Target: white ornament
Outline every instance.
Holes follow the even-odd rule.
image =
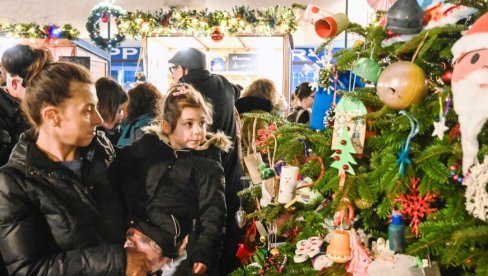
[[[486,186],[488,182],[488,156],[485,156],[484,162],[482,164],[476,165],[470,168],[470,172],[465,178],[464,184],[468,186],[465,193],[466,201],[466,210],[475,217],[487,221],[488,213],[488,194],[486,190]]]
[[[280,178],[280,182],[278,198],[279,203],[285,204],[292,200],[295,196],[295,192],[297,184],[297,180],[299,168],[295,166],[283,166],[281,170]]]
[[[432,134],[432,136],[436,136],[441,140],[443,140],[444,134],[449,128],[445,125],[445,117],[441,118],[439,122],[434,122],[434,128],[435,128]]]

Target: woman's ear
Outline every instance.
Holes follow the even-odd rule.
[[[169,123],[170,122],[168,122],[164,120],[163,120],[161,124],[161,127],[163,134],[168,135],[171,133],[171,127]]]
[[[41,115],[43,122],[50,125],[54,127],[60,126],[59,111],[56,107],[52,106],[45,106],[41,111]]]

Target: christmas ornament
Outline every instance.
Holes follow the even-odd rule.
[[[468,18],[478,11],[476,8],[469,7],[467,6],[457,5],[450,3],[442,3],[440,2],[436,4],[431,6],[425,10],[423,21],[424,25],[424,29],[430,29],[436,27],[440,27],[445,26],[451,24],[455,24],[460,21],[464,19]]]
[[[325,17],[330,16],[333,14],[315,5],[307,5],[303,14],[301,18],[302,21],[307,23],[314,24],[319,20]]]
[[[443,140],[444,134],[449,128],[445,125],[445,123],[446,117],[449,111],[450,102],[450,98],[448,95],[446,98],[446,105],[444,109],[443,106],[443,102],[441,98],[441,94],[439,92],[439,122],[434,122],[434,130],[432,134],[432,136],[436,136],[441,140]]]
[[[346,14],[342,13],[338,13],[336,14],[322,18],[315,23],[315,30],[318,36],[322,38],[327,38],[332,37],[338,35],[349,27],[349,20]]]
[[[421,222],[421,220],[431,213],[437,210],[436,208],[431,208],[428,204],[435,202],[436,194],[432,193],[428,193],[423,196],[418,191],[419,178],[414,178],[410,180],[409,194],[402,194],[395,202],[401,203],[402,208],[398,211],[405,217],[410,218],[410,222],[411,232],[415,234],[416,237],[418,237],[418,227]]]
[[[312,259],[312,265],[315,271],[320,271],[327,267],[331,267],[332,266],[334,262],[329,258],[327,256],[325,253],[320,253],[313,258]]]
[[[345,263],[349,261],[351,256],[350,241],[350,236],[348,231],[337,229],[333,231],[331,239],[329,244],[327,248],[327,256],[333,261],[339,263]]]
[[[297,185],[297,180],[299,168],[295,166],[283,166],[281,170],[280,180],[279,185],[278,202],[284,204],[285,204],[292,200],[295,196],[295,189]]]
[[[367,209],[371,208],[372,204],[372,203],[364,199],[360,198],[354,201],[355,205],[360,209]]]
[[[211,39],[215,42],[221,42],[224,37],[224,33],[222,32],[220,28],[216,27],[217,28],[214,28],[210,34]]]
[[[361,239],[356,233],[354,229],[350,230],[352,252],[351,253],[351,259],[350,263],[346,266],[346,270],[356,276],[365,276],[369,275],[367,272],[368,266],[372,261],[368,254],[366,249],[362,245]]]
[[[422,24],[423,20],[424,12],[417,2],[416,0],[397,0],[393,5],[387,12],[386,23],[386,30],[401,34],[415,34],[420,32],[422,28]]]
[[[239,228],[243,228],[245,226],[246,222],[246,215],[247,215],[245,211],[243,210],[242,205],[241,205],[238,211],[237,210],[235,216],[236,222]]]
[[[109,15],[106,13],[104,13],[101,17],[101,22],[103,23],[107,23],[109,20]]]
[[[452,75],[453,70],[452,69],[448,69],[442,74],[441,78],[443,82],[447,85],[450,85],[451,81]]]
[[[333,144],[332,150],[335,150],[334,154],[331,156],[334,161],[330,166],[335,168],[340,171],[344,171],[349,173],[355,175],[354,169],[350,164],[357,164],[352,155],[355,151],[348,134],[347,130],[344,126],[340,131],[340,138],[337,143]]]
[[[417,120],[403,110],[398,113],[405,116],[409,119],[411,128],[410,132],[405,142],[403,144],[402,142],[401,150],[399,154],[399,158],[397,160],[397,164],[399,164],[399,172],[402,177],[404,174],[405,166],[411,164],[411,160],[408,158],[408,154],[410,149],[410,141],[419,131],[419,124]]]
[[[370,58],[365,58],[363,57],[358,60],[354,66],[353,73],[368,81],[375,83],[377,81],[382,69],[378,63]]]
[[[486,13],[475,22],[453,46],[451,50],[454,56],[453,60],[454,64],[452,78],[453,106],[455,111],[458,115],[462,140],[463,158],[463,173],[466,175],[470,166],[479,164],[477,157],[479,147],[477,137],[488,117],[488,71],[485,69],[488,64],[488,13]]]
[[[367,0],[368,5],[376,11],[386,11],[398,0]]]
[[[465,185],[467,186],[465,194],[466,200],[466,210],[475,217],[487,222],[488,214],[488,194],[487,190],[488,176],[488,158],[486,155],[483,164],[473,166],[470,170],[470,174],[466,176],[465,181]]]
[[[276,194],[275,190],[276,182],[277,181],[275,177],[272,177],[261,181],[261,192],[260,207],[264,207],[272,203],[274,198],[275,198]]]
[[[459,166],[461,162],[459,160],[452,165],[450,167],[450,175],[452,178],[454,180],[462,184],[464,179],[461,173],[461,175],[458,174],[458,166]]]
[[[365,139],[366,127],[365,119],[360,117],[368,113],[364,104],[360,101],[344,95],[335,108],[335,116],[334,133],[332,141],[332,145],[336,145],[341,137],[342,135],[342,129],[347,131],[355,153],[360,154],[363,152]]]
[[[399,110],[407,108],[414,104],[419,102],[426,96],[428,87],[424,71],[417,65],[411,62],[404,61],[400,61],[387,66],[380,75],[377,84],[377,93],[381,101],[388,107],[394,110]]]

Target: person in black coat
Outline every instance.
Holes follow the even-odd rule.
[[[148,264],[144,256],[133,249],[124,249],[123,244],[126,229],[123,203],[117,189],[110,180],[109,167],[114,158],[114,151],[109,141],[95,128],[103,122],[96,108],[97,100],[93,83],[89,72],[80,66],[70,63],[49,63],[50,59],[41,54],[37,57],[35,69],[29,75],[26,94],[21,106],[33,127],[31,131],[23,133],[7,164],[0,169],[0,247],[9,275],[146,275]]]
[[[223,169],[220,163],[220,151],[229,150],[231,142],[224,134],[206,135],[207,118],[211,121],[211,109],[200,94],[188,84],[181,84],[170,87],[163,104],[163,108],[157,118],[157,123],[144,129],[146,133],[142,138],[120,149],[118,153],[119,174],[133,226],[143,234],[158,244],[164,257],[169,258],[176,258],[183,239],[190,234],[187,250],[190,269],[195,274],[215,275],[224,234],[226,210],[224,188],[225,181]],[[166,263],[155,258],[153,263]],[[178,94],[182,87],[187,92]]]
[[[243,230],[238,227],[235,221],[234,215],[239,208],[240,201],[236,193],[243,189],[240,180],[243,174],[238,152],[236,150],[238,143],[236,132],[237,128],[236,120],[234,112],[237,92],[234,85],[229,82],[226,78],[220,75],[212,74],[206,69],[206,57],[204,53],[194,48],[188,48],[177,52],[168,62],[174,65],[170,67],[174,82],[178,82],[189,83],[199,91],[207,100],[211,102],[214,108],[213,123],[210,129],[211,132],[223,131],[226,135],[230,137],[234,147],[229,152],[222,154],[222,164],[224,168],[226,180],[226,200],[228,216],[226,226],[227,228],[222,255],[222,259],[220,262],[220,271],[222,275],[226,275],[231,272],[239,266],[240,262],[235,256],[238,248],[238,244],[242,239],[244,234]]]

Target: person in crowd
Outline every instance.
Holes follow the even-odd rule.
[[[274,83],[270,79],[261,78],[253,81],[244,91],[241,98],[237,100],[235,105],[238,112],[241,117],[241,135],[242,153],[244,157],[249,153],[248,150],[252,145],[252,136],[256,134],[259,129],[263,129],[267,125],[265,121],[257,118],[245,118],[241,115],[248,113],[267,113],[272,114],[274,110],[273,108],[278,97]],[[257,120],[255,127],[254,125],[254,120]]]
[[[170,259],[178,257],[178,253],[182,240],[190,233],[187,250],[188,260],[193,274],[216,275],[218,256],[221,249],[225,228],[225,219],[226,211],[224,185],[225,180],[223,169],[220,163],[220,152],[230,149],[231,142],[223,133],[211,134],[206,132],[207,125],[211,123],[212,117],[211,105],[204,100],[201,94],[188,84],[177,84],[170,87],[157,117],[157,124],[144,128],[145,135],[130,145],[121,148],[117,155],[121,182],[134,229],[128,231],[134,237],[147,236],[159,246],[154,252],[162,252],[163,259],[151,258],[152,264],[156,270],[158,262],[163,265]],[[148,256],[159,256],[159,254],[148,254]]]
[[[120,124],[124,119],[126,114],[124,112],[128,104],[128,98],[127,94],[123,89],[121,85],[112,78],[102,77],[97,80],[95,84],[98,101],[98,105],[97,107],[104,121],[102,126],[98,129],[103,130],[113,145],[117,144],[117,142],[121,134],[120,129]]]
[[[303,82],[296,88],[294,92],[295,104],[292,108],[290,114],[288,114],[287,119],[288,121],[296,123],[309,124],[311,116],[311,109],[313,105],[315,94],[315,90],[311,86],[309,82]]]
[[[96,108],[97,98],[90,73],[82,67],[71,63],[51,63],[46,51],[38,51],[26,75],[27,89],[22,104],[22,108],[33,128],[23,134],[15,147],[7,164],[0,169],[0,249],[9,275],[145,275],[149,269],[146,257],[132,248],[123,249],[126,227],[122,201],[110,180],[108,168],[114,158],[114,149],[101,131],[97,132],[96,127],[102,124],[102,119]]]
[[[143,133],[142,128],[150,124],[155,118],[155,113],[162,98],[160,91],[152,84],[145,82],[139,83],[128,91],[128,95],[129,99],[127,119],[121,124],[121,135],[117,143],[117,146],[124,146],[142,137]]]
[[[199,91],[207,100],[211,102],[214,108],[213,123],[210,130],[213,132],[220,130],[230,137],[234,147],[222,156],[222,164],[224,168],[226,183],[225,191],[228,216],[227,215],[226,232],[220,266],[220,271],[222,275],[226,275],[239,266],[240,262],[235,256],[238,248],[238,244],[242,239],[244,234],[244,230],[240,229],[235,222],[234,215],[239,209],[240,203],[237,192],[243,189],[240,179],[243,175],[238,152],[236,149],[238,144],[237,133],[237,120],[234,111],[237,92],[234,85],[221,75],[211,74],[206,68],[206,57],[204,53],[197,49],[193,48],[179,50],[168,62],[173,65],[170,68],[174,82],[189,83]]]
[[[27,77],[27,73],[36,65],[34,62],[37,55],[45,56],[49,61],[53,61],[50,52],[46,49],[36,49],[26,45],[19,44],[9,48],[5,51],[2,57],[2,68],[6,71],[1,73],[4,74],[7,80],[6,87],[0,89],[0,166],[6,164],[13,148],[19,139],[21,133],[29,128],[25,118],[21,113],[20,103],[24,97],[27,83],[23,80]]]
[[[7,72],[4,67],[0,63],[0,86],[6,86],[7,82]]]

